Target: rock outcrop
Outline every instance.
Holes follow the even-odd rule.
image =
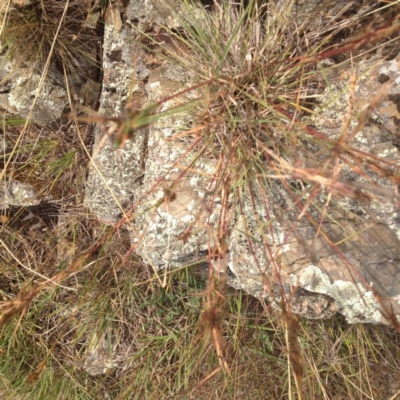
[[[400,215],[397,206],[398,189],[393,182],[374,172],[373,163],[386,163],[387,168],[398,168],[399,158],[398,149],[400,56],[385,61],[379,53],[358,62],[358,83],[353,91],[349,91],[350,71],[339,67],[336,78],[329,77],[329,85],[321,95],[316,107],[321,107],[314,119],[304,117],[304,123],[334,143],[339,137],[352,97],[354,122],[344,129],[356,133],[347,152],[340,156],[360,160],[353,168],[343,165],[339,180],[342,191],[350,195],[331,198],[332,187],[323,188],[307,209],[302,210],[280,180],[271,178],[269,193],[261,193],[259,185],[251,183],[235,198],[233,192],[223,199],[215,193],[215,173],[217,166],[213,158],[200,152],[195,137],[179,134],[190,129],[192,118],[188,110],[172,113],[146,127],[129,131],[129,139],[122,148],[116,149],[113,142],[120,126],[127,127],[136,111],[150,104],[159,103],[158,113],[169,110],[198,95],[196,90],[185,92],[184,96],[173,96],[195,84],[181,67],[165,60],[153,61],[140,42],[140,32],[153,26],[155,31],[162,26],[178,29],[176,16],[161,2],[140,0],[128,4],[124,14],[114,18],[105,27],[103,54],[104,74],[99,113],[119,121],[118,127],[109,122],[96,125],[96,138],[86,191],[85,205],[103,222],[113,224],[124,218],[137,254],[156,271],[210,261],[219,273],[226,274],[228,283],[259,298],[268,297],[278,309],[283,297],[290,300],[293,311],[309,318],[325,318],[339,311],[351,322],[389,323],[390,314],[400,315]],[[222,212],[230,212],[229,236],[223,265],[215,260],[211,250],[219,245],[213,232],[217,228]],[[299,176],[288,181],[299,197],[306,177]],[[356,117],[370,106],[372,112],[359,130]],[[352,195],[354,186],[368,194],[364,205]],[[327,162],[317,142],[312,150],[321,163]],[[55,109],[60,113],[64,105],[60,103]],[[290,175],[289,159],[285,167]],[[337,157],[338,166],[344,160]],[[228,198],[228,207],[222,204]]]

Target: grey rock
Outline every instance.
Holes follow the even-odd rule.
[[[37,193],[34,189],[30,184],[16,181],[11,181],[6,183],[2,182],[0,184],[0,210],[5,209],[11,206],[29,206],[36,205],[40,203],[40,199]]]
[[[41,126],[49,126],[61,117],[64,109],[69,103],[67,93],[64,86],[64,80],[61,74],[52,65],[44,79],[42,79],[42,73],[38,71],[32,70],[25,66],[20,64],[16,64],[8,58],[6,53],[0,57],[0,106],[9,112],[24,118],[30,117],[31,121]],[[41,81],[43,86],[39,87]],[[36,97],[38,90],[40,94]]]
[[[23,118],[29,119],[33,122],[42,126],[51,126],[54,122],[60,118],[65,107],[69,104],[66,90],[54,80],[48,77],[44,81],[43,85],[35,102],[36,94],[40,87],[41,75],[37,73],[33,73],[27,76],[21,72],[21,77],[14,81],[10,92],[8,96],[9,107],[9,111],[13,112]],[[31,112],[32,105],[33,108]]]
[[[144,158],[148,134],[147,129],[140,129],[131,140],[127,141],[123,148],[117,150],[113,145],[112,137],[108,137],[109,127],[98,124],[95,129],[95,149],[87,183],[84,204],[102,220],[108,223],[115,223],[127,207],[132,204],[136,197],[138,187],[144,172]],[[136,96],[143,84],[133,82],[141,82],[149,75],[139,56],[140,49],[132,36],[132,28],[126,23],[119,32],[111,25],[105,26],[105,32],[103,52],[103,63],[104,77],[100,101],[99,113],[112,117],[121,116],[122,120],[129,118],[128,112],[124,107],[132,100],[131,95]]]

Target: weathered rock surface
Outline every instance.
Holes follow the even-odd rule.
[[[11,206],[23,207],[36,205],[40,203],[40,199],[38,194],[30,184],[16,181],[10,181],[6,183],[0,181],[0,210],[4,210]]]
[[[382,192],[363,205],[360,201],[344,197],[330,203],[321,227],[322,235],[316,236],[316,230],[305,217],[295,223],[299,210],[287,194],[278,189],[271,202],[278,204],[286,210],[286,219],[271,206],[267,215],[260,196],[256,198],[257,218],[272,222],[274,235],[260,231],[252,204],[245,204],[244,216],[240,217],[231,238],[229,268],[236,276],[230,280],[233,285],[259,297],[268,296],[268,289],[278,297],[280,288],[275,281],[291,282],[293,288],[287,291],[296,301],[296,292],[292,289],[299,287],[311,292],[326,295],[333,299],[335,307],[351,322],[386,322],[382,314],[388,315],[392,311],[399,316],[400,284],[400,230],[398,201],[391,201],[398,197],[398,190],[393,182],[372,173],[370,168],[364,168],[364,175],[343,165],[341,182],[350,188],[353,183],[372,193],[378,186]],[[370,105],[381,88],[382,74],[392,83],[387,89],[390,95],[374,108],[371,118],[355,136],[351,144],[353,151],[364,152],[360,159],[367,160],[368,153],[374,155],[394,166],[399,164],[399,153],[393,140],[398,113],[397,106],[391,99],[395,99],[399,90],[398,82],[400,78],[399,56],[391,61],[383,61],[379,55],[359,65],[360,80],[355,89],[354,115],[358,115]],[[314,125],[330,139],[338,140],[349,103],[349,71],[341,71],[326,91],[327,105],[321,106],[320,114],[312,121]],[[326,207],[327,195],[321,195],[314,203],[321,211]],[[310,316],[310,299],[304,312],[297,310],[300,314]],[[359,121],[355,119],[348,129],[350,136]],[[321,219],[321,213],[314,213],[313,217],[319,223]],[[265,243],[274,253],[267,253]],[[325,316],[323,312],[314,315]],[[324,310],[332,311],[330,306]]]
[[[97,124],[95,134],[95,154],[87,183],[85,203],[98,218],[108,223],[113,223],[117,221],[125,209],[132,205],[137,196],[137,190],[143,177],[145,168],[145,158],[148,136],[148,129],[142,129],[130,140],[126,142],[125,146],[117,151],[112,143],[112,138],[107,136],[107,129]],[[116,117],[125,112],[125,106],[132,100],[131,96],[137,96],[144,90],[144,82],[148,79],[149,73],[140,56],[141,52],[140,48],[134,40],[131,25],[125,24],[120,31],[112,25],[106,25],[105,30],[103,53],[103,64],[104,74],[99,113],[111,117]]]
[[[241,212],[233,203],[231,234],[228,244],[227,276],[230,284],[258,297],[270,297],[277,307],[283,294],[291,300],[293,311],[310,318],[328,317],[338,310],[351,322],[387,323],[386,315],[389,309],[399,316],[400,282],[399,277],[400,265],[399,216],[395,201],[385,202],[385,196],[392,192],[392,201],[397,195],[397,188],[385,178],[360,174],[343,167],[341,182],[345,185],[354,180],[363,191],[380,186],[386,191],[362,206],[359,201],[344,198],[327,203],[328,194],[323,192],[315,201],[310,213],[317,226],[304,217],[297,221],[299,210],[278,180],[271,180],[270,204],[266,205],[256,186],[251,189],[252,193],[244,193]],[[140,131],[118,153],[109,141],[96,150],[87,187],[86,205],[101,219],[109,223],[116,222],[123,211],[136,204],[132,237],[138,254],[156,269],[186,265],[202,259],[214,244],[212,230],[219,217],[219,199],[214,199],[214,216],[207,220],[207,207],[212,196],[214,166],[211,158],[200,158],[192,165],[196,155],[196,148],[188,150],[191,143],[172,139],[189,125],[190,117],[177,114]],[[104,50],[104,83],[100,111],[112,116],[122,113],[131,93],[140,98],[141,104],[150,104],[185,87],[188,78],[180,71],[165,63],[156,67],[146,66],[146,55],[134,41],[136,31],[132,27],[139,27],[161,18],[151,3],[137,1],[128,6],[126,21],[119,31],[112,26],[107,26]],[[399,58],[384,62],[379,57],[360,64],[361,72],[356,92],[355,116],[371,103],[371,99],[380,89],[381,82],[387,75],[392,82],[389,95],[373,112],[371,124],[364,125],[351,144],[353,149],[377,156],[398,166],[398,151],[395,147],[399,115],[394,104],[398,101]],[[341,70],[336,82],[331,79],[326,93],[333,104],[324,106],[317,121],[308,121],[331,140],[337,139],[348,107],[348,71]],[[106,133],[103,128],[97,127],[97,145]],[[176,104],[179,99],[173,99],[161,107],[167,108]],[[185,177],[182,173],[189,165],[191,171]],[[377,181],[373,188],[369,187],[371,178]],[[328,217],[321,217],[325,206]]]
[[[28,70],[27,68],[19,67],[8,61],[4,57],[0,61],[0,78],[1,80],[0,107],[23,118],[28,118],[29,114],[31,121],[41,126],[49,126],[56,121],[61,118],[64,109],[68,104],[68,96],[63,84],[63,76],[55,70],[48,74],[39,93],[35,105],[30,113],[42,76],[41,73]]]
[[[91,1],[80,1],[78,5],[69,3],[70,9],[74,8],[75,14],[71,17],[81,19],[74,24],[74,29],[71,24],[67,30],[75,45],[66,50],[61,46],[54,45],[52,60],[45,69],[48,60],[42,57],[45,46],[46,38],[41,36],[39,25],[46,22],[40,21],[40,14],[50,10],[56,12],[53,5],[43,4],[39,1],[27,1],[19,0],[11,2],[1,2],[0,7],[0,14],[4,23],[7,19],[5,15],[11,20],[2,27],[3,36],[0,42],[0,107],[11,113],[19,116],[41,126],[47,126],[56,127],[62,117],[66,116],[70,103],[68,91],[71,95],[71,101],[75,106],[95,107],[99,95],[100,85],[97,81],[98,69],[95,62],[100,43],[97,37],[96,25],[84,24],[80,27],[79,22],[89,21],[96,13],[91,14]],[[24,20],[23,7],[27,6],[36,7],[37,15],[32,21]],[[62,67],[56,60],[62,58],[66,68],[75,64],[75,68],[68,69],[68,90]],[[25,38],[32,38],[32,43],[25,42]],[[60,37],[65,34],[60,25]],[[75,40],[79,36],[85,36],[84,40]],[[7,28],[12,28],[10,33]],[[48,29],[54,26],[50,24]]]
[[[43,80],[43,84],[35,101],[36,96],[42,77],[41,72],[21,66],[16,66],[13,62],[7,61],[6,57],[0,57],[0,107],[5,110],[20,117],[28,119],[32,122],[40,126],[56,126],[60,120],[64,117],[69,106],[69,101],[64,78],[62,74],[51,63],[49,71]],[[72,102],[78,107],[95,107],[100,93],[101,84],[91,79],[86,79],[84,84],[70,81],[69,88],[72,94]]]

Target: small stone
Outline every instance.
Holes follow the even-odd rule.
[[[0,210],[5,209],[11,206],[20,206],[18,207],[37,205],[40,203],[37,193],[31,185],[27,183],[23,183],[16,181],[12,181],[6,184],[0,184],[0,198],[1,196]]]

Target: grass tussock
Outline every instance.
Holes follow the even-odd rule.
[[[3,300],[0,306],[0,395],[5,398],[158,399],[302,398],[307,399],[395,398],[399,394],[398,375],[400,352],[399,334],[389,328],[346,324],[339,315],[327,321],[306,321],[293,316],[288,295],[281,289],[281,314],[271,310],[271,305],[227,287],[224,280],[215,276],[208,267],[184,267],[167,273],[162,287],[150,269],[133,254],[129,237],[119,224],[108,228],[92,218],[82,207],[87,158],[91,143],[89,126],[71,124],[55,132],[29,127],[20,141],[18,128],[3,123],[3,133],[14,152],[1,154],[0,162],[7,177],[32,184],[45,200],[39,206],[11,208],[0,212],[0,292]],[[228,2],[215,3],[211,12],[187,1],[179,29],[164,28],[153,35],[146,31],[145,38],[156,58],[167,58],[185,68],[196,82],[188,90],[202,91],[204,101],[190,108],[195,117],[192,129],[180,138],[191,139],[194,133],[203,153],[216,162],[214,193],[222,198],[223,209],[208,262],[226,266],[232,211],[243,217],[249,208],[253,215],[244,217],[243,231],[260,274],[280,279],[281,267],[278,249],[281,244],[271,231],[277,224],[289,223],[283,215],[290,215],[290,231],[294,235],[302,221],[310,225],[324,238],[323,220],[331,218],[331,206],[348,197],[360,202],[387,194],[378,179],[382,176],[397,183],[397,164],[360,154],[350,141],[367,122],[367,115],[360,115],[356,124],[345,123],[340,137],[331,139],[310,125],[316,113],[315,100],[329,84],[329,72],[317,63],[335,55],[360,57],[372,46],[393,38],[399,25],[388,10],[384,22],[370,18],[366,30],[341,44],[338,38],[361,20],[338,19],[328,26],[306,29],[309,21],[293,19],[294,3],[288,1],[286,9],[249,0],[245,5]],[[33,65],[44,61],[53,47],[54,61],[68,71],[79,71],[80,57],[92,59],[80,28],[85,15],[78,2],[38,2],[23,9],[7,4],[5,31],[11,58]],[[133,109],[122,118],[98,117],[98,122],[113,122],[119,145],[144,126],[163,116],[156,111],[165,100],[141,110]],[[339,163],[366,176],[373,170],[377,184],[362,187],[343,181],[336,167]],[[35,44],[33,55],[19,58],[17,49],[24,48],[28,40]],[[282,189],[291,203],[278,208],[271,206]],[[269,261],[267,268],[262,264],[258,243]],[[270,279],[265,278],[265,290],[274,293]],[[320,195],[326,196],[322,206],[317,200]],[[384,97],[381,93],[372,108]]]
[[[260,275],[272,275],[280,282],[284,257],[281,250],[294,236],[299,241],[307,228],[315,231],[314,239],[331,248],[347,271],[356,270],[352,261],[343,255],[344,248],[339,246],[349,240],[349,228],[343,220],[355,211],[342,204],[349,200],[357,204],[356,209],[367,218],[371,213],[365,205],[390,203],[396,208],[399,203],[397,188],[399,170],[397,161],[361,152],[353,139],[361,133],[373,112],[389,92],[390,85],[383,86],[364,111],[356,111],[354,94],[358,78],[354,69],[346,89],[350,93],[346,113],[338,132],[330,136],[315,127],[315,120],[326,118],[320,114],[333,100],[326,93],[331,86],[330,79],[380,47],[397,39],[400,26],[397,18],[398,6],[372,6],[357,19],[346,20],[343,13],[328,26],[293,17],[294,2],[289,1],[273,5],[250,1],[244,5],[227,2],[215,3],[208,12],[196,2],[187,2],[178,29],[163,27],[158,32],[145,34],[158,52],[185,69],[195,82],[209,82],[203,90],[204,104],[198,108],[194,126],[186,133],[190,137],[195,136],[204,145],[199,152],[215,162],[213,193],[223,199],[230,195],[230,200],[224,204],[215,239],[225,262],[233,211],[243,220],[242,228]],[[324,229],[332,224],[340,227],[341,240],[335,239]],[[319,261],[311,243],[308,257],[311,263]],[[282,238],[272,231],[283,227]],[[372,228],[367,234],[377,239]],[[358,271],[357,278],[368,284]],[[272,294],[272,287],[266,284],[266,290]],[[388,308],[386,317],[391,319]]]
[[[98,27],[88,25],[88,17],[90,10],[90,3],[71,0],[63,2],[55,0],[47,1],[32,1],[25,5],[20,5],[11,1],[4,1],[1,6],[0,11],[3,19],[1,27],[2,52],[6,52],[7,57],[20,66],[24,66],[31,70],[37,69],[42,72],[49,56],[54,64],[62,73],[66,72],[73,82],[80,81],[89,75],[98,73],[99,65],[98,49],[99,49]]]

